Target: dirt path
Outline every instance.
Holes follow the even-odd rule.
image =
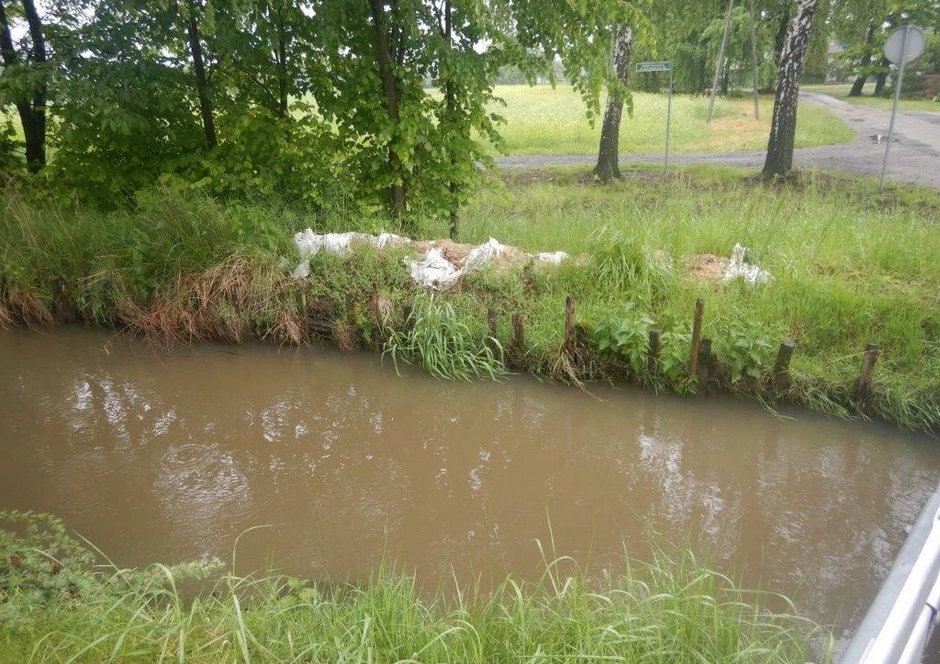
[[[855,130],[858,136],[854,142],[836,145],[797,149],[794,153],[794,166],[799,169],[815,169],[853,173],[878,177],[880,173],[890,118],[890,111],[849,104],[824,94],[802,92],[802,100],[825,106]],[[903,112],[903,101],[895,125],[895,142],[892,147],[887,177],[891,180],[940,188],[940,112]],[[684,153],[670,156],[670,162],[677,164],[713,164],[754,168],[762,168],[765,152],[734,152],[730,153]],[[504,168],[521,168],[566,165],[594,165],[596,155],[530,155],[497,158],[497,164]],[[662,163],[663,154],[641,154],[623,153],[620,162]]]

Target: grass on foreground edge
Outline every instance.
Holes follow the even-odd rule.
[[[215,561],[126,569],[92,564],[100,554],[70,537],[59,520],[47,515],[0,510],[0,603],[0,661],[19,662],[234,662],[431,662],[488,663],[599,661],[675,664],[728,661],[779,664],[808,661],[810,641],[827,650],[821,658],[828,661],[832,638],[821,628],[792,614],[768,612],[759,606],[766,600],[784,598],[739,590],[727,577],[703,568],[690,553],[657,553],[650,565],[627,560],[621,573],[588,578],[572,559],[542,550],[544,565],[541,577],[531,582],[510,578],[491,591],[480,590],[480,584],[423,592],[413,578],[380,567],[365,584],[313,582],[282,576],[231,576]]]

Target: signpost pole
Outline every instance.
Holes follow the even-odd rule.
[[[898,75],[895,92],[884,157],[879,183],[879,193],[883,193],[886,172],[893,135],[896,114],[902,85],[907,53],[907,44],[911,26],[907,25],[902,29],[904,30],[902,40]]]
[[[652,61],[648,62],[640,62],[636,63],[636,72],[668,72],[668,94],[666,124],[665,151],[664,158],[664,173],[668,171],[671,127],[671,113],[673,86],[673,63],[670,61]]]
[[[664,164],[664,173],[668,171],[669,159],[670,138],[671,124],[671,111],[673,88],[673,70],[670,66],[669,72],[668,95],[667,107],[666,128],[665,153]]]

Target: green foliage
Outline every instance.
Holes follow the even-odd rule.
[[[384,354],[390,354],[397,369],[399,360],[418,364],[436,378],[466,380],[486,376],[494,379],[506,373],[501,346],[495,338],[482,336],[467,318],[459,314],[452,303],[419,291],[415,298],[412,310],[407,320],[403,331],[395,331],[385,344]]]
[[[50,515],[14,510],[0,510],[0,621],[11,618],[4,609],[8,600],[15,595],[36,606],[66,600],[87,589],[88,581],[85,572],[94,559],[87,550],[67,535],[62,522]]]
[[[740,313],[734,312],[730,323],[717,334],[715,340],[715,349],[719,357],[729,370],[732,382],[736,382],[745,376],[755,379],[761,378],[772,365],[776,348],[780,341],[780,330],[772,330],[765,324],[755,321],[749,321],[739,318]]]
[[[658,370],[665,380],[666,384],[673,387],[678,394],[690,394],[694,392],[696,385],[696,377],[687,375],[692,334],[688,327],[680,326],[663,332],[661,339],[661,349]]]
[[[228,200],[276,196],[310,212],[331,209],[338,190],[348,206],[368,212],[382,206],[398,228],[416,235],[423,221],[450,217],[471,199],[482,178],[479,164],[490,164],[490,147],[501,145],[493,86],[500,68],[515,66],[529,83],[554,71],[556,57],[562,56],[565,72],[595,116],[602,83],[617,85],[609,73],[610,24],[639,17],[632,4],[620,0],[540,2],[536,12],[527,0],[453,0],[396,0],[370,3],[359,0],[200,0],[107,3],[99,0],[56,0],[43,15],[46,37],[56,57],[40,66],[29,64],[29,40],[18,42],[12,52],[21,61],[0,79],[0,109],[44,87],[49,86],[50,165],[38,184],[46,191],[104,209],[126,206],[137,191],[169,177]],[[24,28],[23,16],[12,12],[13,32]]]
[[[649,343],[649,332],[654,322],[645,312],[635,309],[633,301],[626,303],[622,311],[601,319],[593,324],[592,331],[593,340],[599,350],[613,352],[622,356],[633,373],[638,374],[645,369]]]
[[[0,178],[16,172],[22,165],[23,161],[18,154],[21,149],[12,121],[11,117],[4,117],[0,119]]]

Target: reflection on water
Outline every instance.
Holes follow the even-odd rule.
[[[0,333],[0,506],[54,511],[123,565],[230,554],[236,534],[254,525],[272,524],[241,539],[239,558],[247,569],[272,562],[294,574],[337,577],[360,576],[385,555],[431,582],[457,574],[533,573],[540,557],[534,539],[547,540],[549,518],[556,547],[596,569],[617,563],[624,550],[645,557],[650,534],[691,547],[745,582],[788,594],[810,616],[841,627],[858,619],[940,474],[940,453],[934,444],[880,427],[852,425],[802,414],[783,420],[750,405],[715,399],[686,400],[598,387],[595,396],[518,377],[502,383],[450,384],[409,373],[400,377],[372,356],[340,356],[327,351],[208,346],[155,354],[142,345],[72,328],[48,336],[18,331]]]

